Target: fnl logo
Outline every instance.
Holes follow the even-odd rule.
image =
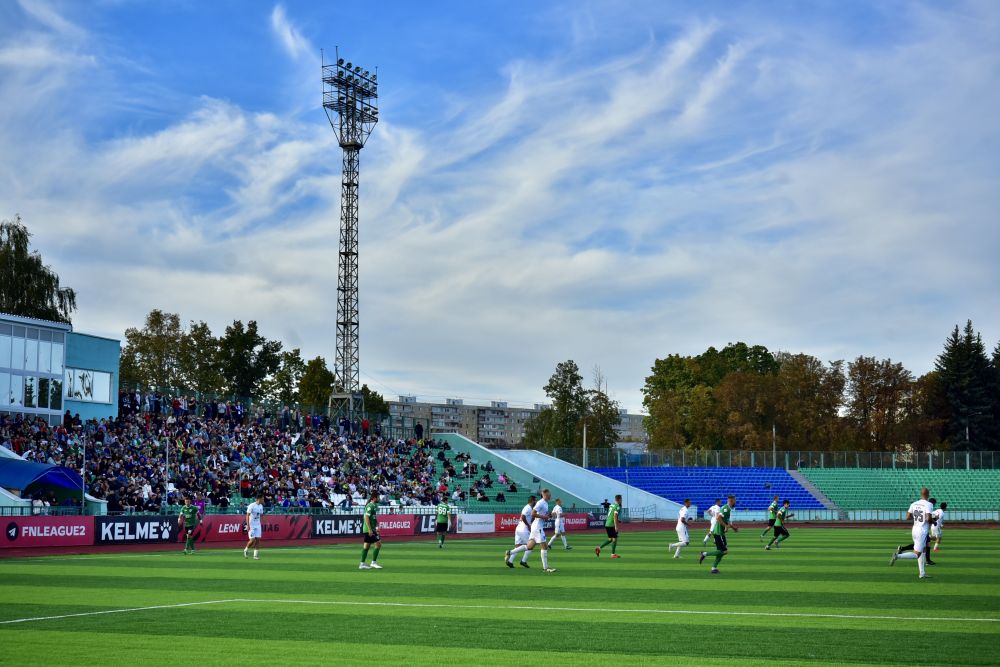
[[[18,526],[16,522],[11,521],[8,525],[6,529],[6,536],[9,541],[16,541],[18,534]]]

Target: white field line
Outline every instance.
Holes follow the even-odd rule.
[[[401,602],[270,599],[234,598],[228,599],[118,609],[39,617],[33,617],[0,621],[0,625],[81,617],[220,604],[278,604],[410,608],[482,610],[502,610],[629,614],[649,614],[715,616],[738,616],[862,620],[888,620],[942,622],[976,622],[995,623],[1000,622],[1000,618],[954,617],[921,617],[886,615],[868,615],[778,612],[699,610],[647,609],[568,607],[517,605],[478,605],[435,603],[405,603]]]

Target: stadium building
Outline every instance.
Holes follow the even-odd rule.
[[[43,418],[53,425],[61,422],[66,411],[85,420],[117,417],[118,411],[118,394],[120,351],[120,340],[77,332],[68,324],[0,313],[0,412]]]

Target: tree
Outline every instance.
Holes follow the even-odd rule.
[[[183,386],[180,370],[179,357],[183,334],[179,315],[154,309],[147,315],[143,329],[129,328],[124,332],[125,344],[121,357],[120,377],[124,384],[135,384],[146,387],[169,388],[178,388]]]
[[[283,405],[291,405],[299,400],[299,387],[302,376],[306,368],[306,363],[302,360],[300,349],[295,348],[290,351],[284,351],[280,353],[278,369],[262,383],[262,393],[269,398],[278,402]]]
[[[328,369],[325,361],[321,356],[317,357],[307,362],[299,382],[299,400],[302,405],[314,412],[322,412],[327,408],[334,381],[334,374]]]
[[[957,325],[946,341],[944,349],[935,364],[944,398],[944,414],[938,415],[946,420],[945,435],[953,449],[991,449],[998,446],[993,415],[995,400],[992,393],[993,371],[981,338],[969,320],[961,333]]]
[[[586,412],[577,424],[576,440],[582,444],[582,436],[583,424],[587,425],[587,447],[609,448],[614,447],[618,439],[618,434],[615,427],[619,425],[621,421],[618,403],[610,398],[604,391],[605,379],[599,367],[595,365],[594,372],[594,387],[585,392],[586,404]]]
[[[550,408],[544,408],[525,422],[525,433],[521,444],[526,448],[531,449],[544,450],[551,447],[552,435],[555,425],[555,412]]]
[[[546,394],[552,401],[553,425],[549,447],[566,448],[581,446],[575,439],[577,422],[587,413],[587,399],[582,384],[582,378],[577,365],[572,359],[558,364],[552,376],[544,387]]]
[[[178,371],[181,382],[184,387],[202,394],[210,394],[218,392],[222,389],[223,383],[219,362],[219,339],[213,335],[209,326],[204,321],[192,322],[187,331],[181,335],[178,358]]]
[[[49,267],[45,265],[39,253],[30,251],[30,234],[18,214],[13,220],[0,220],[0,311],[26,317],[70,323],[71,315],[76,308],[76,293],[71,287],[61,287],[58,275]]]
[[[364,400],[365,410],[370,420],[374,422],[379,422],[388,417],[390,413],[388,405],[381,394],[369,388],[367,384],[363,384],[361,390]]]
[[[258,333],[257,321],[251,320],[245,327],[241,320],[235,320],[226,330],[220,341],[219,357],[221,370],[229,391],[242,398],[258,398],[262,382],[279,368],[281,360],[280,354],[282,346],[280,342],[268,340]]]
[[[828,450],[838,448],[842,442],[843,430],[839,415],[846,380],[842,361],[834,361],[827,365],[813,356],[802,354],[783,354],[778,356],[780,368],[777,378],[777,403],[776,420],[777,432],[784,440],[784,447],[802,450]]]
[[[907,424],[915,407],[910,397],[915,389],[913,375],[900,364],[868,357],[860,356],[848,365],[847,378],[847,417],[855,430],[862,448],[874,451],[894,451],[909,443]]]

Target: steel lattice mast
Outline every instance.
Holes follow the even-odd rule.
[[[360,388],[359,371],[358,222],[359,155],[378,120],[377,93],[377,75],[339,57],[338,51],[336,64],[322,64],[323,105],[330,124],[336,135],[343,154],[338,271],[335,370],[335,384],[331,404],[331,415],[346,414],[350,417],[354,411],[354,398]]]

